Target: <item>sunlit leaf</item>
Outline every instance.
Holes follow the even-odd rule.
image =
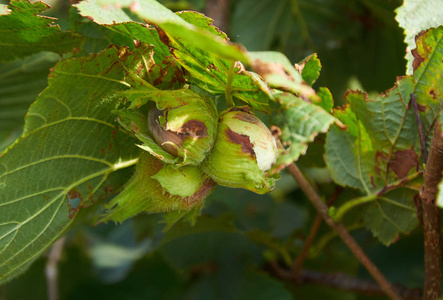
[[[304,154],[308,148],[308,144],[313,141],[318,134],[326,132],[336,119],[332,115],[316,105],[303,100],[291,94],[282,93],[275,96],[281,104],[281,108],[275,115],[273,123],[279,127],[281,131],[281,139],[285,148],[279,155],[275,167],[278,169],[289,164],[298,159],[300,155]]]
[[[18,1],[12,1],[8,7],[10,11],[0,15],[0,50],[1,54],[0,61],[10,61],[14,59],[20,58],[43,51],[52,51],[61,54],[68,52],[72,52],[75,48],[79,48],[83,40],[81,36],[70,32],[61,32],[59,27],[53,24],[54,19],[37,15],[49,7],[42,2],[31,3],[25,0]]]
[[[118,98],[114,92],[127,89],[129,85],[126,81],[129,72],[136,74],[140,71],[139,64],[143,56],[149,56],[152,49],[148,47],[139,47],[132,53],[124,49],[112,47],[104,52],[81,59],[66,60],[58,63],[51,73],[48,88],[44,90],[28,112],[23,136],[0,157],[0,251],[0,281],[9,280],[50,245],[71,223],[76,214],[81,208],[117,191],[127,179],[128,174],[111,173],[136,163],[139,153],[134,139],[118,129],[111,111],[116,107]]]
[[[422,30],[426,30],[432,27],[437,27],[443,24],[443,2],[439,0],[404,0],[403,5],[396,9],[397,14],[396,19],[401,27],[404,29],[405,41],[408,46],[406,57],[407,61],[407,74],[412,74],[414,70],[413,65],[414,58],[411,52],[411,50],[416,48],[415,38]]]
[[[116,0],[112,1],[98,0],[87,0],[75,5],[80,11],[83,16],[93,17],[94,22],[101,24],[111,24],[132,21],[131,17],[121,8],[129,8],[131,13],[152,24],[155,24],[159,26],[170,35],[185,42],[193,45],[201,49],[206,49],[221,57],[247,62],[247,59],[241,50],[220,37],[187,22],[156,1],[152,0]]]

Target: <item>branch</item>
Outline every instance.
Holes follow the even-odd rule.
[[[207,0],[206,3],[206,9],[205,13],[206,15],[214,20],[214,25],[218,27],[221,31],[228,32],[229,28],[229,11],[230,5],[229,0]]]
[[[282,268],[275,262],[271,262],[270,267],[273,275],[279,278],[297,285],[306,284],[311,284],[333,288],[344,291],[358,293],[370,296],[384,295],[383,291],[377,283],[352,277],[346,274],[340,273],[324,273],[308,270],[301,271],[297,277],[291,272]],[[422,296],[422,291],[419,289],[408,289],[400,285],[396,285],[392,287],[400,297],[405,300],[421,300]]]
[[[320,226],[322,221],[321,214],[317,213],[316,217],[311,227],[311,229],[307,239],[306,240],[302,250],[299,254],[293,265],[293,272],[296,277],[300,272],[303,262],[307,256],[310,248],[312,244]],[[330,206],[339,196],[343,189],[341,186],[337,186],[334,192],[327,201],[327,205]]]
[[[328,213],[328,208],[326,204],[322,202],[320,197],[293,162],[286,168],[290,173],[311,202],[327,224],[333,228],[348,247],[376,281],[377,281],[381,288],[391,299],[398,300],[402,299],[394,289],[392,285],[366,255],[361,248],[356,242],[343,225],[343,224],[334,222]]]
[[[424,237],[425,265],[425,276],[424,299],[428,300],[433,300],[439,298],[441,292],[442,276],[441,247],[440,214],[439,208],[436,205],[436,198],[438,191],[438,186],[442,178],[443,164],[443,139],[440,122],[437,122],[434,129],[434,134],[426,167],[424,178],[424,183],[420,192],[420,197],[422,200],[423,215]]]
[[[48,300],[55,300],[59,299],[58,294],[58,272],[57,265],[60,259],[64,244],[65,240],[65,237],[62,237],[52,245],[45,268],[45,272],[47,283],[48,296]]]

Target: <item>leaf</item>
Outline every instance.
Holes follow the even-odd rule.
[[[369,1],[353,1],[333,0],[329,1],[315,0],[282,1],[264,0],[258,2],[254,0],[238,0],[233,3],[230,18],[230,36],[233,41],[241,43],[249,50],[260,51],[271,50],[280,51],[286,54],[291,61],[298,62],[309,54],[316,52],[322,61],[322,76],[319,80],[320,84],[329,88],[336,99],[340,102],[343,94],[348,87],[348,81],[352,76],[356,76],[366,90],[385,90],[391,87],[395,81],[396,76],[404,73],[405,63],[404,57],[405,48],[402,31],[395,22],[393,10],[398,6],[398,1],[373,0]]]
[[[262,76],[271,87],[277,89],[290,92],[302,98],[311,100],[315,102],[319,102],[319,98],[313,89],[304,82],[302,77],[298,71],[292,66],[290,62],[283,54],[276,52],[250,52],[249,54],[252,59],[252,66],[255,72]]]
[[[275,114],[275,118],[272,123],[276,125],[281,129],[281,137],[283,144],[286,148],[280,153],[274,168],[278,170],[298,159],[300,155],[304,154],[308,147],[308,143],[312,142],[318,134],[326,132],[329,128],[336,120],[332,115],[325,111],[321,107],[303,100],[291,94],[285,93],[280,93],[275,96],[281,105],[280,110]]]
[[[269,111],[268,101],[273,98],[271,91],[265,82],[254,73],[246,71],[241,63],[232,61],[218,57],[210,48],[206,49],[200,49],[189,43],[173,36],[169,36],[168,43],[172,50],[173,55],[184,68],[189,72],[190,76],[189,80],[212,94],[226,94],[228,89],[231,95],[245,102],[255,108],[262,111]],[[181,12],[180,16],[189,22],[195,22],[201,26],[202,23],[207,25],[201,28],[214,33],[215,28],[211,25],[212,20],[200,14],[192,12]],[[217,31],[220,37],[226,38],[225,34]]]
[[[387,191],[392,190],[401,185],[402,181],[407,181],[418,176],[418,170],[420,150],[415,148],[419,145],[418,134],[413,111],[409,109],[409,96],[414,87],[413,77],[406,77],[398,82],[395,88],[373,100],[369,100],[366,94],[359,92],[348,92],[345,97],[349,104],[343,111],[335,110],[335,116],[349,128],[345,132],[334,125],[327,134],[325,160],[334,181],[341,185],[356,188],[367,195],[361,199],[356,199],[343,205],[343,211],[338,214],[342,217],[341,213],[352,206],[367,203],[372,207],[381,201],[381,197],[389,198]],[[364,223],[385,244],[391,243],[399,232],[409,233],[417,223],[417,217],[410,211],[415,211],[415,206],[413,200],[416,191],[404,194],[409,197],[407,202],[404,198],[393,197],[392,204],[398,209],[385,211],[381,206],[376,214],[373,209],[365,209]],[[380,218],[391,223],[393,228],[380,226]],[[413,225],[403,226],[405,222]]]
[[[437,27],[443,24],[443,16],[440,11],[443,11],[443,2],[438,0],[404,0],[403,5],[396,9],[397,14],[396,19],[401,27],[404,29],[405,41],[408,46],[408,50],[406,55],[407,63],[407,74],[413,74],[413,64],[414,58],[410,50],[416,48],[415,38],[422,30],[426,30],[432,27]]]
[[[150,55],[152,48],[141,46],[131,53],[125,48],[119,49],[112,47],[103,52],[83,58],[65,60],[58,63],[49,77],[49,87],[43,91],[28,113],[23,136],[0,157],[0,282],[7,281],[17,274],[27,264],[41,253],[66,230],[79,210],[105,196],[116,192],[127,179],[127,173],[114,172],[120,169],[128,167],[136,163],[140,151],[134,146],[136,140],[118,129],[111,111],[116,106],[119,99],[115,92],[127,89],[129,85],[126,81],[129,73],[137,74],[142,58]]]
[[[334,105],[334,101],[331,93],[329,89],[325,87],[320,87],[318,93],[317,93],[321,100],[319,103],[314,103],[316,104],[323,108],[325,111],[330,112],[331,112]]]
[[[105,24],[101,25],[81,16],[74,7],[70,10],[70,18],[71,30],[79,33],[86,37],[86,41],[82,46],[83,51],[85,54],[97,52],[102,50],[109,46],[110,44],[120,46],[128,46],[132,51],[135,47],[136,41],[145,43],[155,47],[153,58],[156,63],[161,63],[166,57],[171,55],[167,46],[162,43],[156,30],[147,25],[132,21],[125,22],[120,24]]]
[[[30,105],[41,91],[47,86],[47,77],[49,73],[49,69],[61,58],[55,53],[46,52],[41,53],[19,60],[13,62],[0,64],[0,132],[6,134],[14,130],[22,130],[25,115]]]
[[[289,60],[284,54],[280,52],[270,51],[251,51],[247,53],[256,69],[261,67],[260,65],[264,63],[272,64],[276,67],[279,68],[286,73],[295,81],[301,82],[303,79],[299,72],[296,70]],[[262,73],[261,71],[257,73]]]
[[[405,188],[398,188],[381,196],[370,202],[365,207],[365,213],[363,218],[363,222],[366,227],[371,229],[375,237],[385,244],[390,244],[398,236],[399,232],[408,233],[415,229],[418,225],[417,214],[417,210],[413,201],[411,206],[411,200],[416,196],[418,191]]]
[[[414,70],[414,76],[416,83],[414,92],[419,106],[419,110],[424,132],[428,136],[433,136],[430,133],[431,128],[438,117],[441,110],[441,106],[443,102],[443,84],[441,79],[443,76],[442,67],[443,69],[443,26],[423,32],[416,38],[417,48],[412,51],[414,58],[413,66]]]
[[[79,48],[83,40],[80,35],[68,32],[61,32],[59,25],[53,25],[54,19],[48,17],[36,16],[49,7],[42,2],[31,3],[25,0],[12,1],[8,7],[11,11],[7,14],[0,15],[0,38],[1,42],[0,47],[1,56],[0,61],[9,61],[20,58],[43,51],[51,51],[60,54],[71,52],[76,48]]]
[[[177,16],[154,0],[140,0],[138,1],[118,1],[119,7],[129,7],[134,14],[147,21],[160,27],[159,31],[162,41],[170,47],[176,59],[191,75],[189,80],[205,90],[213,94],[225,94],[226,89],[230,89],[230,94],[247,103],[259,110],[269,111],[268,103],[271,93],[268,87],[256,74],[245,71],[243,66],[239,62],[235,70],[231,68],[236,60],[248,62],[243,50],[227,41],[226,35],[211,25],[212,20],[196,12],[180,12]],[[129,17],[122,10],[118,10],[115,5],[106,2],[107,14],[101,14],[101,5],[106,4],[99,1],[92,0],[87,2],[82,2],[76,5],[83,16],[92,17],[98,24],[110,24],[114,22],[127,22]]]
[[[438,192],[436,200],[437,206],[440,206],[438,207],[443,208],[443,180],[439,183],[438,188]]]
[[[344,124],[348,125],[348,132],[341,131],[333,127],[327,135],[325,159],[335,182],[356,188],[363,192],[366,196],[352,200],[342,206],[337,212],[337,218],[341,218],[349,209],[357,205],[371,202],[403,185],[411,185],[411,181],[419,176],[420,156],[420,144],[416,121],[413,111],[409,107],[409,101],[411,93],[415,94],[418,106],[418,111],[421,121],[425,138],[429,138],[432,127],[439,115],[442,103],[443,85],[441,81],[443,65],[443,26],[423,32],[416,38],[417,48],[412,51],[414,55],[414,76],[400,78],[395,87],[374,100],[368,100],[367,95],[360,92],[349,92],[346,97],[350,104],[344,112],[336,111],[336,115]],[[383,214],[385,218],[393,220],[399,232],[407,232],[401,224],[400,209],[404,218],[409,218],[410,222],[417,223],[416,219],[400,202],[405,203],[400,196],[396,201],[398,205],[397,211],[392,211],[391,215]],[[366,218],[365,223],[370,226],[373,233],[381,239],[386,244],[392,241],[395,235],[393,231],[379,226],[374,228],[374,222],[368,222]],[[409,194],[409,207],[413,208],[413,194]],[[418,190],[413,184],[409,189]]]
[[[302,70],[302,76],[304,81],[306,82],[311,86],[313,85],[318,78],[319,77],[322,65],[316,54],[312,54],[303,60],[301,64],[300,64],[303,69]]]
[[[109,24],[133,21],[125,12],[122,8],[129,8],[131,12],[147,22],[160,26],[165,32],[174,37],[201,49],[206,49],[220,57],[247,62],[245,54],[236,46],[206,30],[198,27],[187,22],[156,1],[152,0],[117,0],[111,1],[87,0],[75,5],[80,11],[83,16],[93,17],[94,22],[101,24]]]

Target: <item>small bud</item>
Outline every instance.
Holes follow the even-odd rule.
[[[278,151],[275,140],[270,131],[263,123],[246,109],[238,108],[233,108],[224,113],[221,117],[218,127],[216,142],[211,153],[208,157],[204,164],[204,169],[211,177],[216,182],[221,185],[237,188],[244,188],[260,194],[266,193],[272,190],[275,182],[279,175],[268,176],[268,171],[276,161],[278,155]]]
[[[162,147],[163,150],[175,156],[182,158],[182,161],[177,164],[182,165],[196,165],[200,164],[209,152],[213,145],[215,140],[217,121],[217,112],[212,100],[201,97],[197,94],[189,90],[177,90],[173,96],[167,99],[158,99],[156,105],[149,110],[148,117],[148,126],[155,142]]]

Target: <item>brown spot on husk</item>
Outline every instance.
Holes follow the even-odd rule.
[[[207,197],[215,188],[217,184],[210,178],[207,178],[203,183],[199,189],[192,196],[184,197],[183,200],[187,205],[192,205],[199,202]]]
[[[204,123],[200,121],[196,120],[192,120],[187,122],[180,128],[180,129],[179,133],[185,136],[195,137],[198,138],[202,138],[207,136],[207,129]]]
[[[229,128],[227,128],[225,132],[227,137],[234,143],[239,144],[242,146],[242,150],[244,153],[248,153],[252,155],[253,156],[255,156],[255,152],[253,148],[253,144],[250,141],[249,136],[236,133]]]
[[[412,147],[411,149],[405,150],[400,150],[395,152],[395,156],[394,159],[392,159],[390,167],[400,180],[406,177],[411,169],[417,166],[419,159],[418,155],[416,153]]]
[[[237,113],[233,118],[250,123],[256,124],[260,123],[259,119],[258,119],[254,116],[249,113]]]

